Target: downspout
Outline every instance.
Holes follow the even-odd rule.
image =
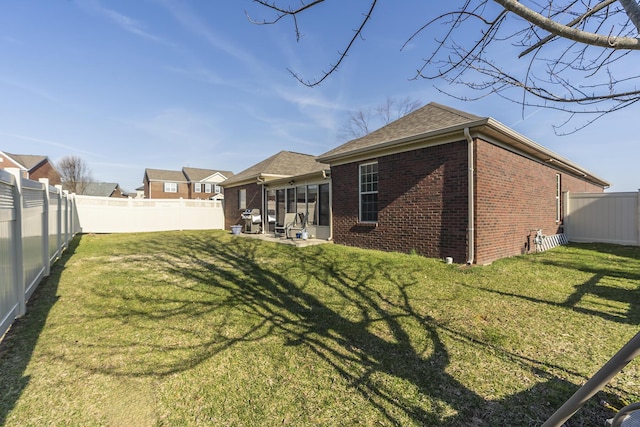
[[[330,230],[329,236],[327,240],[329,241],[333,241],[333,194],[332,181],[330,178],[329,183],[330,187],[329,194],[329,225],[330,227],[329,232]]]
[[[474,191],[474,153],[473,155],[474,147],[473,140],[470,134],[468,127],[464,127],[464,134],[468,144],[468,225],[467,229],[468,235],[468,254],[467,265],[473,265],[475,258],[475,231],[474,226],[475,222],[474,203],[475,196]]]
[[[323,178],[328,180],[329,188],[329,236],[326,241],[333,241],[333,199],[332,195],[333,191],[332,184],[331,174],[327,175],[326,170],[323,170],[322,173]]]

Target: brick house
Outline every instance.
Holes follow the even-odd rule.
[[[308,219],[307,230],[312,237],[326,239],[330,238],[330,206],[331,200],[330,187],[329,166],[316,161],[315,156],[287,151],[280,152],[248,168],[222,183],[225,190],[225,229],[230,229],[232,225],[242,224],[242,213],[247,209],[259,209],[261,213],[262,228],[263,232],[274,231],[276,225],[283,226],[287,214],[304,213]]]
[[[341,244],[388,251],[413,252],[436,258],[452,257],[456,263],[484,264],[500,258],[521,254],[535,249],[532,239],[532,230],[541,229],[544,235],[563,233],[563,192],[602,192],[609,184],[581,167],[523,136],[490,117],[480,117],[431,102],[420,109],[365,136],[348,142],[319,156],[316,160],[330,165],[332,186],[332,232],[334,241]]]
[[[31,179],[36,181],[41,178],[48,178],[50,185],[57,185],[61,184],[61,179],[58,172],[47,156],[35,155],[28,155],[12,154],[0,151],[0,169],[13,168],[21,169],[23,178]]]
[[[143,178],[144,198],[165,199],[223,199],[223,191],[220,183],[233,176],[234,172],[205,169],[184,167],[179,171],[153,169],[147,168]]]
[[[82,195],[101,197],[122,198],[126,198],[129,196],[123,192],[118,183],[92,182],[86,183],[82,193]]]

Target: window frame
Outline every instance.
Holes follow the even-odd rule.
[[[246,189],[238,189],[238,209],[243,210],[247,209],[246,208]]]
[[[363,163],[358,166],[358,189],[359,215],[358,219],[360,223],[367,223],[374,224],[378,222],[378,215],[379,211],[378,202],[378,184],[379,180],[378,161]],[[364,210],[365,198],[369,198],[369,196],[375,196],[373,201],[367,201],[367,205],[371,205],[375,206],[375,210]],[[375,177],[375,179],[362,180],[366,177]],[[370,168],[375,165],[375,171],[371,171]],[[371,186],[371,189],[364,189],[365,186]]]
[[[178,184],[175,182],[164,182],[163,185],[163,192],[166,193],[177,193],[178,191]]]
[[[198,182],[194,183],[194,192],[197,193],[201,193],[202,191],[202,184]]]

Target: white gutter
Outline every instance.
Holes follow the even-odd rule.
[[[260,207],[261,213],[261,234],[265,234],[265,229],[268,229],[268,209],[266,209],[265,196],[265,191],[267,191],[268,190],[264,187],[263,183],[259,183],[260,187],[261,195],[261,209]]]
[[[475,231],[474,227],[475,221],[474,214],[474,158],[473,153],[474,149],[473,140],[470,134],[468,127],[465,127],[463,131],[468,144],[468,232],[468,255],[467,264],[471,266],[474,262],[475,254],[475,242],[474,235]]]
[[[329,193],[329,216],[330,214],[329,221],[329,237],[326,239],[329,241],[333,241],[333,190],[332,181],[329,177],[329,184],[330,188]],[[640,202],[640,197],[639,199],[639,204]]]

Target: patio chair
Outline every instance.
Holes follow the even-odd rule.
[[[295,213],[286,213],[284,217],[284,221],[280,224],[276,224],[274,229],[274,233],[276,237],[278,237],[282,235],[286,235],[286,231],[289,226],[295,222],[297,214]]]
[[[292,231],[298,231],[302,232],[306,227],[306,215],[301,212],[294,215],[294,220],[285,227],[285,238],[294,238],[291,234]]]

